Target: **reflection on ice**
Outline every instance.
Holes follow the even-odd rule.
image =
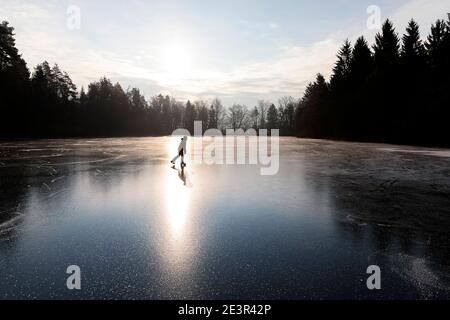
[[[169,223],[174,236],[178,238],[182,235],[183,231],[189,212],[189,199],[191,190],[185,186],[186,177],[184,172],[185,170],[177,169],[179,170],[167,170],[166,195],[167,210],[169,219]]]
[[[187,158],[188,166],[181,172],[179,162],[174,170],[169,163],[177,149],[180,137],[81,140],[46,140],[0,144],[0,298],[73,298],[164,299],[187,298],[193,299],[372,298],[372,293],[360,282],[369,263],[381,266],[385,281],[379,297],[392,298],[450,297],[448,278],[450,251],[450,200],[449,157],[438,156],[449,151],[407,147],[394,148],[413,152],[392,152],[393,146],[284,138],[280,138],[280,172],[273,176],[261,176],[258,167],[249,165],[218,165],[194,164]],[[80,292],[68,292],[65,286],[66,267],[73,264],[80,265],[85,281]]]

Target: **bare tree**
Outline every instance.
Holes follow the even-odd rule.
[[[279,107],[278,109],[279,123],[281,128],[285,134],[292,134],[294,129],[294,123],[295,109],[298,104],[298,100],[291,96],[284,96],[278,100]]]
[[[248,122],[247,120],[248,116],[248,110],[247,106],[238,104],[234,104],[233,106],[229,108],[227,117],[228,123],[233,129],[233,130],[240,129],[246,129],[245,127],[247,126]]]
[[[215,128],[220,129],[223,127],[224,123],[225,114],[225,110],[220,99],[216,98],[212,101],[212,102],[211,106],[209,110],[209,116],[208,127],[211,128]]]
[[[271,105],[272,103],[268,101],[260,100],[258,102],[259,121],[259,127],[263,129],[266,127],[266,121],[267,111]]]
[[[254,107],[252,111],[250,112],[249,119],[250,125],[253,129],[257,130],[258,129],[259,119],[259,112],[257,107]]]
[[[196,108],[197,119],[195,120],[201,121],[203,130],[206,130],[208,127],[208,111],[207,102],[203,100],[197,100],[194,102],[195,110]]]

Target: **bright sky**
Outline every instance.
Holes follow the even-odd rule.
[[[200,98],[208,100],[218,96],[227,104],[242,103],[252,106],[260,99],[275,101],[283,95],[301,96],[307,84],[319,72],[329,76],[338,48],[347,37],[351,40],[364,33],[372,43],[375,30],[367,29],[367,8],[372,4],[380,7],[382,21],[388,17],[394,21],[398,31],[402,33],[408,20],[413,17],[418,21],[423,31],[422,36],[426,36],[432,23],[438,18],[446,18],[450,8],[450,0],[314,0],[309,1],[293,0],[187,0],[183,1],[143,0],[116,1],[112,0],[0,0],[0,20],[8,20],[16,30],[17,45],[31,68],[44,60],[57,63],[68,72],[79,87],[104,76],[120,82],[126,88],[130,86],[139,87],[147,97],[160,93],[168,94],[183,100]],[[72,4],[80,8],[80,29],[67,28],[68,19],[73,17],[66,13]]]

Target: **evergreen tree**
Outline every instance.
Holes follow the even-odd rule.
[[[298,129],[300,135],[316,138],[323,138],[327,137],[329,130],[326,123],[329,123],[328,105],[329,95],[329,86],[322,74],[318,74],[314,83],[310,83],[307,87],[304,95],[300,103],[296,113],[296,126]]]
[[[385,69],[382,71],[387,71],[390,67],[394,66],[398,63],[400,55],[399,54],[400,45],[398,36],[394,29],[393,25],[388,18],[382,26],[382,32],[377,34],[375,38],[374,52],[375,62],[378,68]]]
[[[370,81],[374,68],[374,60],[372,52],[367,42],[364,37],[359,37],[356,41],[352,53],[352,59],[350,65],[351,72],[347,89],[349,93],[346,105],[347,111],[345,117],[345,126],[347,138],[352,139],[365,140],[369,140],[370,132],[370,128],[374,126],[372,123],[374,117],[375,109],[371,109],[368,100],[370,89]]]
[[[193,106],[189,100],[186,105],[184,117],[184,127],[187,131],[188,129],[192,136],[194,133],[194,122],[196,118],[195,110],[194,105]]]
[[[367,42],[364,37],[359,37],[356,41],[352,53],[352,58],[350,64],[351,75],[352,85],[361,86],[365,85],[373,71],[373,67],[374,63],[372,51],[370,49]]]
[[[348,128],[349,105],[350,95],[354,94],[349,90],[351,70],[352,54],[352,46],[350,42],[346,40],[338,53],[337,58],[338,59],[333,69],[333,72],[330,81],[330,86],[331,102],[321,107],[322,108],[321,113],[323,117],[322,132],[325,136],[334,136],[339,133],[339,135],[344,135]]]
[[[398,122],[400,127],[398,128],[400,141],[406,143],[411,141],[415,141],[421,138],[424,134],[420,132],[421,121],[419,121],[423,108],[423,104],[426,103],[423,93],[426,85],[425,81],[426,76],[425,72],[426,68],[426,50],[421,40],[418,24],[412,19],[408,25],[405,33],[402,38],[401,59],[401,81],[399,87],[399,94],[403,97],[402,102],[398,107],[400,113]]]
[[[427,38],[425,45],[428,53],[429,63],[434,72],[441,74],[441,71],[444,64],[445,58],[445,52],[446,34],[448,34],[448,29],[445,22],[441,20],[437,20],[435,24],[433,24],[431,28],[431,32]]]
[[[407,34],[403,35],[402,41],[401,58],[404,64],[413,66],[417,64],[422,64],[425,59],[426,52],[423,44],[420,37],[419,28],[418,24],[413,20],[411,20],[408,25],[405,33]]]
[[[450,136],[450,130],[447,122],[450,116],[450,45],[450,19],[447,23],[442,20],[438,20],[432,25],[430,33],[425,44],[427,51],[428,63],[429,67],[428,69],[429,75],[427,80],[428,84],[426,94],[429,98],[426,102],[427,106],[423,113],[423,119],[422,123],[426,133],[424,144],[432,141],[441,145],[449,145],[446,137]]]
[[[332,90],[335,88],[338,90],[342,89],[342,87],[348,79],[350,75],[351,70],[352,52],[352,47],[350,42],[347,39],[344,44],[338,53],[338,60],[335,65],[333,69],[333,73],[331,77],[330,83]]]
[[[398,142],[399,137],[395,136],[395,133],[400,133],[401,112],[398,107],[402,103],[398,93],[398,85],[401,81],[399,68],[400,64],[400,43],[399,38],[389,18],[382,26],[382,32],[376,35],[374,48],[375,70],[370,88],[372,97],[370,104],[370,113],[373,117],[370,130],[372,131],[372,138],[376,140],[384,141],[390,138],[395,142]],[[380,123],[384,124],[381,127]]]
[[[20,55],[15,43],[14,32],[14,28],[10,27],[7,21],[3,21],[0,25],[0,134],[4,137],[25,137],[29,135],[28,129],[33,119],[29,117],[29,79],[30,75],[25,62]]]

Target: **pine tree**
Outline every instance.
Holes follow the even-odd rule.
[[[331,88],[337,87],[341,87],[339,86],[345,85],[345,81],[349,78],[351,68],[350,67],[352,59],[352,45],[347,39],[344,44],[339,51],[337,56],[338,60],[335,65],[333,69],[333,73],[330,82]]]
[[[420,37],[419,28],[418,24],[413,20],[411,20],[408,25],[406,32],[402,39],[401,59],[403,64],[409,66],[413,66],[417,67],[425,63],[425,58],[426,54],[425,47],[422,42]]]
[[[406,143],[420,139],[424,135],[420,131],[421,124],[419,120],[422,113],[423,115],[423,107],[426,102],[424,98],[423,91],[426,86],[425,80],[426,76],[425,72],[426,68],[426,51],[420,37],[419,28],[418,24],[412,19],[408,25],[402,39],[401,58],[401,75],[400,82],[398,86],[399,95],[402,97],[401,102],[397,107],[398,113],[397,127],[399,142]]]
[[[382,32],[377,34],[375,38],[374,52],[375,62],[379,68],[386,69],[398,63],[399,57],[400,57],[399,52],[400,47],[399,40],[398,36],[394,29],[393,25],[388,18],[382,26]]]
[[[450,130],[447,122],[450,116],[450,18],[447,23],[442,20],[438,20],[432,25],[431,32],[427,38],[425,45],[428,55],[429,72],[428,83],[426,94],[429,98],[427,101],[427,107],[422,117],[423,127],[427,135],[425,143],[436,143],[440,145],[449,145],[448,137],[450,136]]]
[[[372,117],[368,102],[368,96],[369,80],[373,73],[374,61],[372,52],[367,42],[364,37],[359,37],[356,41],[352,53],[352,58],[350,64],[350,74],[348,83],[346,87],[346,95],[339,112],[339,120],[342,124],[336,124],[335,127],[341,134],[341,138],[366,140],[368,135],[368,128]]]
[[[296,117],[296,125],[300,135],[323,138],[329,136],[330,133],[331,119],[328,111],[329,109],[328,101],[329,97],[329,86],[322,74],[318,74],[314,83],[310,83],[306,88],[304,96],[299,105]]]
[[[334,67],[330,82],[331,103],[320,107],[321,111],[320,112],[323,118],[323,126],[322,133],[328,136],[333,136],[338,131],[343,134],[343,131],[348,131],[349,103],[350,97],[353,93],[350,89],[350,84],[349,82],[351,73],[352,51],[352,45],[347,39],[338,53],[337,57],[338,59]]]
[[[371,74],[373,70],[373,64],[374,64],[372,51],[370,49],[367,42],[364,37],[359,37],[356,41],[352,53],[352,59],[350,63],[351,76],[353,84],[360,86],[364,84]]]
[[[9,27],[9,23],[5,21],[0,23],[0,73],[10,68],[23,69],[19,70],[25,73],[21,75],[25,75],[29,76],[26,66],[25,62],[20,55],[15,43],[15,36],[13,27]]]
[[[447,30],[445,22],[441,20],[437,20],[435,24],[433,24],[431,28],[431,32],[427,38],[425,45],[428,53],[429,62],[431,67],[436,70],[442,67],[443,63],[445,59],[444,55],[445,41]]]
[[[0,136],[7,137],[23,137],[28,135],[28,129],[32,120],[28,115],[30,106],[29,95],[30,91],[29,82],[29,72],[25,62],[20,55],[15,43],[14,32],[14,28],[10,27],[7,21],[0,22],[0,119]]]
[[[186,104],[186,106],[184,116],[184,128],[188,130],[192,134],[190,135],[194,135],[194,122],[196,118],[195,109],[192,103],[188,100]]]

